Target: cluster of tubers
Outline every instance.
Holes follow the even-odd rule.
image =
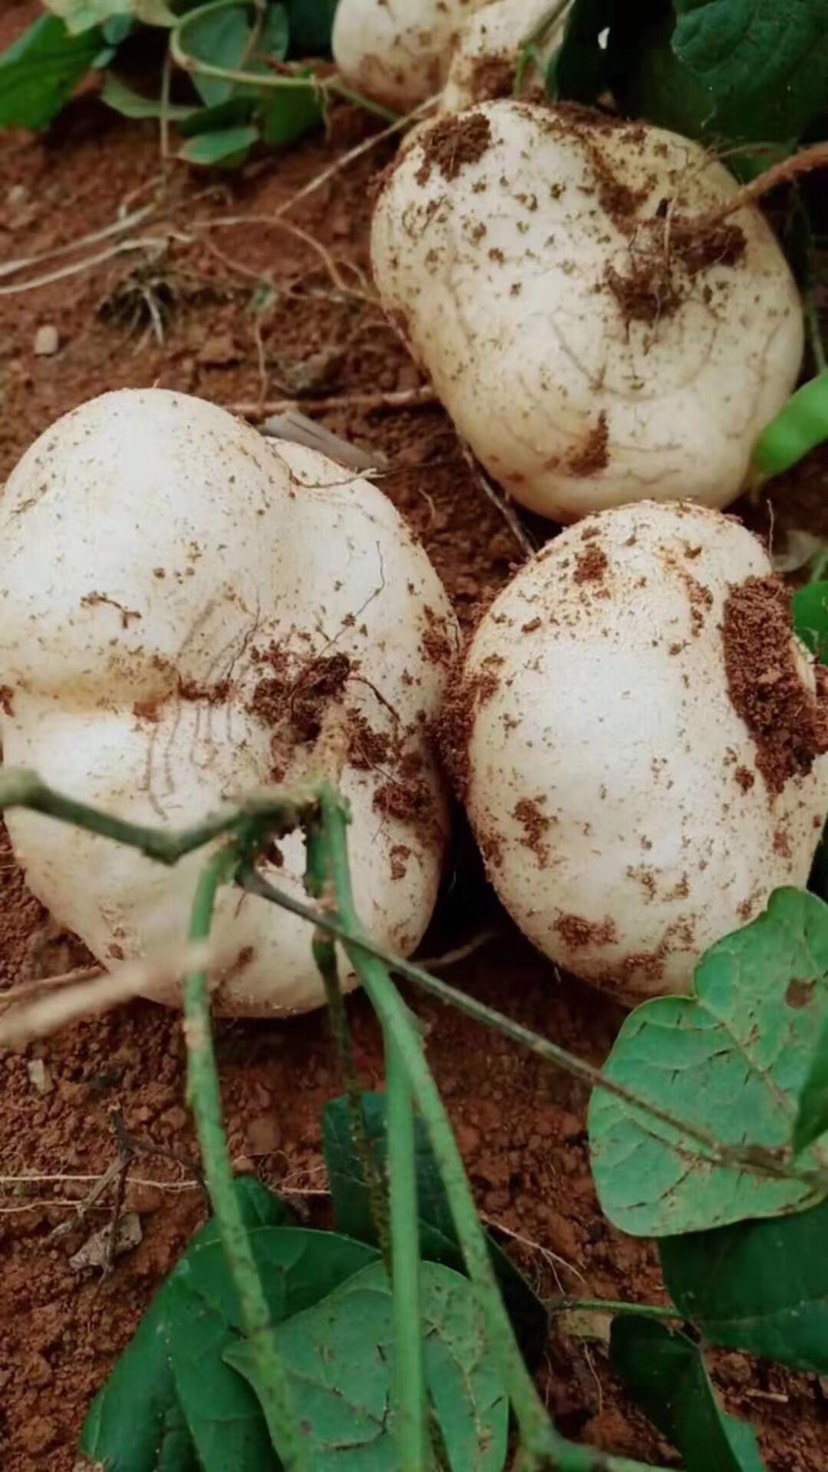
[[[353,806],[351,849],[357,905],[374,940],[406,956],[420,943],[436,898],[449,830],[449,800],[434,750],[438,743],[502,901],[526,935],[555,962],[626,999],[688,988],[703,950],[759,913],[777,885],[805,884],[828,806],[828,710],[818,671],[792,631],[787,598],[758,539],[723,511],[744,488],[754,442],[794,388],[803,349],[801,305],[786,260],[756,208],[726,211],[735,181],[695,143],[641,124],[499,94],[534,8],[517,0],[340,0],[334,37],[338,63],[354,88],[403,108],[447,85],[437,117],[417,130],[385,180],[374,214],[371,260],[382,303],[476,457],[518,503],[569,526],[527,563],[485,613],[464,655],[448,598],[426,556],[382,492],[314,450],[262,437],[217,407],[162,389],[108,393],[59,420],[23,457],[0,498],[0,730],[5,764],[33,767],[54,786],[135,821],[183,827],[244,790],[327,775]],[[28,812],[7,819],[30,889],[107,964],[145,952],[184,931],[201,854],[166,872],[135,853]],[[217,936],[231,954],[215,1002],[225,1012],[265,1016],[307,1009],[324,1001],[304,925],[255,897],[223,894]],[[281,888],[302,895],[303,851],[298,836],[282,843],[266,865]]]

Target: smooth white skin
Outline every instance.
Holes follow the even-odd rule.
[[[458,112],[480,100],[480,78],[478,67],[481,57],[506,62],[516,74],[523,39],[541,19],[548,6],[548,0],[491,0],[465,24],[457,40],[441,99],[441,111]],[[551,57],[562,39],[566,17],[562,16],[548,34],[542,46],[537,48],[539,58],[544,65]],[[523,95],[544,83],[537,65],[532,65],[527,70],[524,80]]]
[[[630,1000],[657,993],[689,991],[695,963],[710,945],[759,914],[775,886],[805,885],[828,805],[828,756],[817,759],[810,775],[790,780],[776,797],[770,794],[756,764],[754,743],[728,696],[720,624],[729,586],[772,571],[759,541],[740,525],[705,507],[644,503],[602,513],[560,535],[520,571],[484,616],[467,655],[466,676],[494,675],[495,693],[479,701],[471,738],[468,810],[499,896],[524,933],[556,963]],[[597,546],[609,564],[602,580],[576,582],[578,560]],[[536,845],[515,811],[522,799],[534,804],[543,824]],[[570,944],[572,927],[561,917],[575,917],[596,929],[583,944]],[[811,664],[792,634],[792,645],[805,683],[814,688]],[[710,591],[711,605],[691,601],[693,582]],[[756,779],[745,792],[740,768]]]
[[[484,4],[486,0],[340,0],[335,16],[332,40],[333,56],[344,81],[361,94],[405,113],[439,92],[445,80],[455,39],[464,21]]]
[[[608,268],[628,278],[635,241],[622,232],[600,204],[594,158],[601,159],[609,177],[646,194],[637,217],[652,218],[664,199],[689,216],[732,196],[736,182],[695,143],[641,124],[577,133],[552,108],[502,99],[468,111],[457,122],[482,114],[492,134],[483,155],[448,180],[435,162],[425,176],[427,134],[402,154],[379,199],[372,229],[372,265],[383,305],[402,331],[459,430],[489,472],[521,503],[550,518],[567,522],[608,506],[644,499],[693,499],[715,507],[731,503],[743,485],[756,436],[785,402],[795,383],[804,345],[801,306],[792,276],[768,225],[756,209],[742,210],[732,218],[745,234],[746,250],[735,266],[711,266],[688,283],[679,309],[652,322],[629,321],[606,281]],[[590,471],[577,464],[599,430],[602,416],[607,429],[606,465]]]
[[[447,808],[421,722],[437,715],[445,675],[421,644],[429,607],[452,642],[457,629],[444,591],[426,556],[382,492],[311,449],[264,438],[220,409],[181,393],[127,390],[98,397],[57,422],[25,454],[0,497],[0,681],[11,693],[0,723],[5,764],[34,768],[56,788],[135,822],[177,828],[199,821],[232,798],[274,784],[273,726],[249,710],[253,692],[274,671],[255,661],[275,644],[291,653],[291,680],[317,655],[347,654],[354,675],[327,708],[317,744],[294,744],[289,725],[277,733],[286,785],[325,774],[338,783],[353,807],[350,846],[356,900],[367,930],[378,943],[408,955],[428,924],[440,877]],[[7,814],[14,849],[36,896],[104,962],[145,954],[186,936],[194,885],[206,859],[203,849],[169,871],[125,848],[36,815],[18,811]],[[215,937],[230,961],[216,1000],[226,1013],[273,1015],[312,1008],[325,1000],[311,957],[309,926],[260,899],[225,890],[219,897]],[[359,711],[375,733],[404,733],[405,750],[421,755],[432,798],[433,833],[384,815],[373,807],[376,791],[393,770],[358,770],[347,752],[345,709]],[[266,867],[267,878],[296,897],[303,897],[304,844],[296,834],[283,842],[284,868]]]

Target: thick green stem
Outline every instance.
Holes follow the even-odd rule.
[[[392,1038],[386,1037],[386,1076],[388,1155],[390,1182],[392,1275],[394,1327],[396,1434],[400,1472],[425,1472],[432,1466],[424,1366],[414,1107],[407,1071]]]
[[[270,794],[250,798],[187,829],[173,832],[126,821],[55,791],[34,772],[24,769],[8,769],[0,773],[0,810],[23,807],[140,851],[150,858],[166,865],[173,865],[187,854],[228,833],[239,833],[247,824],[275,836],[292,831],[302,823],[315,804],[315,795],[311,789],[284,792],[275,790]]]
[[[418,1033],[383,963],[358,943],[364,937],[354,904],[347,853],[346,818],[339,795],[323,787],[319,794],[330,883],[335,893],[343,930],[343,945],[362,982],[395,1055],[395,1065],[404,1069],[427,1129],[444,1184],[467,1269],[476,1287],[488,1323],[492,1350],[517,1417],[525,1443],[537,1457],[551,1453],[556,1439],[521,1354],[497,1285],[484,1232],[478,1216],[463,1162],[435,1083],[424,1056]]]
[[[207,1187],[231,1274],[237,1290],[243,1326],[255,1359],[258,1374],[259,1398],[273,1444],[288,1472],[310,1472],[310,1463],[303,1441],[288,1384],[274,1345],[269,1312],[235,1191],[233,1172],[227,1148],[210,1017],[208,980],[205,971],[189,975],[184,990],[184,1026],[188,1057],[187,1092],[195,1121]],[[226,845],[212,857],[199,880],[192,910],[190,938],[194,943],[209,938],[212,925],[218,887],[232,881],[239,860],[235,845]]]
[[[440,1000],[514,1041],[593,1088],[599,1087],[696,1144],[699,1159],[730,1168],[747,1169],[758,1175],[799,1181],[825,1193],[828,1189],[828,1178],[824,1172],[807,1170],[777,1159],[771,1152],[760,1147],[726,1145],[702,1127],[675,1116],[608,1078],[598,1069],[413,964],[390,955],[363,935],[356,942],[336,915],[327,914],[273,888],[248,864],[240,864],[240,881],[249,889],[343,940],[347,938],[362,951]],[[255,850],[256,835],[281,835],[307,823],[317,808],[317,791],[312,787],[286,792],[276,790],[249,799],[186,830],[171,832],[126,822],[54,791],[32,771],[12,769],[0,773],[0,810],[21,806],[129,846],[166,865],[173,864],[186,854],[231,831],[248,838],[248,856]]]
[[[666,1319],[680,1322],[686,1317],[673,1308],[597,1299],[561,1298],[547,1303],[548,1311],[553,1314],[576,1311],[583,1312],[600,1312],[610,1314],[621,1314],[645,1317],[652,1319]]]
[[[354,1141],[364,1177],[377,1239],[390,1277],[392,1268],[388,1205],[383,1179],[366,1129],[361,1090],[355,1064],[352,1040],[339,978],[335,944],[333,938],[317,927],[313,939],[313,955],[324,984],[331,1030],[341,1063]],[[313,852],[313,838],[308,835],[309,854]]]

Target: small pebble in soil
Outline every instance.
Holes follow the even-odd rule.
[[[59,351],[60,341],[58,330],[53,324],[44,324],[37,329],[34,341],[34,352],[36,356],[43,357],[53,356]]]

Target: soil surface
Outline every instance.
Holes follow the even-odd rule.
[[[420,533],[466,627],[520,558],[520,549],[468,466],[446,416],[435,406],[366,410],[364,395],[416,389],[419,376],[372,297],[366,253],[372,186],[394,150],[385,142],[341,170],[277,220],[274,213],[376,127],[347,107],[334,112],[331,135],[252,163],[238,176],[193,174],[171,164],[162,206],[121,235],[78,246],[78,239],[154,202],[162,178],[155,126],[116,120],[87,92],[46,137],[0,137],[0,253],[6,262],[74,243],[76,250],[0,280],[0,476],[55,416],[109,387],[159,384],[253,411],[264,401],[296,397],[330,429],[387,457],[382,486]],[[182,1034],[178,1015],[138,1003],[0,1059],[0,1460],[6,1472],[70,1472],[85,1410],[205,1211],[190,1168],[196,1151],[184,1099]],[[611,1230],[597,1207],[588,1166],[585,1092],[568,1078],[453,1013],[412,993],[410,999],[426,1026],[428,1055],[456,1127],[480,1207],[543,1293],[658,1302],[663,1291],[653,1248]],[[278,1187],[315,1220],[324,1207],[320,1109],[342,1086],[324,1015],[276,1024],[220,1023],[218,1041],[230,1143],[237,1166]],[[445,973],[454,983],[597,1064],[608,1050],[623,1014],[609,999],[561,975],[523,942],[486,889],[472,846],[461,830],[441,912],[422,951],[428,959],[474,940],[485,942]],[[541,1376],[543,1391],[563,1433],[603,1448],[667,1465],[678,1462],[631,1407],[609,1372],[601,1320],[556,1331]],[[813,1376],[792,1376],[737,1354],[715,1360],[716,1379],[730,1410],[754,1421],[771,1472],[809,1472],[825,1466],[826,1396]],[[0,851],[0,987],[61,973],[89,961],[76,941],[57,932],[26,890],[5,845]],[[139,1214],[144,1238],[102,1280],[99,1270],[72,1268],[69,1258],[111,1217],[112,1187],[78,1225],[76,1206],[117,1161],[125,1140],[133,1152],[125,1204]],[[381,1041],[364,997],[349,1000],[361,1076],[368,1088],[382,1084]],[[8,0],[0,17],[0,47],[18,35],[38,7]],[[58,352],[38,356],[35,340],[44,326],[57,330]],[[323,411],[308,408],[314,397],[345,400]],[[51,273],[57,279],[28,291],[22,284]]]

